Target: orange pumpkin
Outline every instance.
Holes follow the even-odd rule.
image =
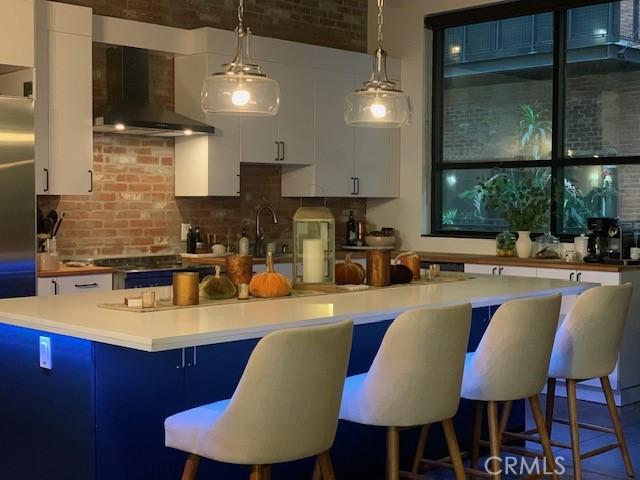
[[[357,263],[353,263],[352,260],[351,254],[346,254],[344,262],[335,264],[335,280],[337,285],[346,285],[350,284],[357,285],[365,283],[366,272],[363,266]]]
[[[291,283],[289,279],[282,274],[278,273],[274,270],[273,257],[272,253],[268,251],[266,262],[266,271],[253,276],[250,282],[249,289],[252,296],[263,298],[271,298],[287,296],[291,293]]]

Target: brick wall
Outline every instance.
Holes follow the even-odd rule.
[[[245,20],[254,33],[258,35],[348,50],[365,52],[367,44],[367,0],[245,0]],[[66,3],[91,7],[95,14],[115,17],[188,29],[207,26],[229,30],[233,30],[237,24],[237,0],[56,0]]]
[[[57,239],[59,250],[65,257],[82,257],[102,255],[169,253],[184,251],[184,243],[180,243],[180,222],[200,226],[204,234],[218,234],[218,239],[226,244],[228,227],[230,227],[234,246],[244,225],[252,243],[254,239],[255,217],[258,206],[266,204],[271,205],[280,215],[280,223],[273,226],[267,213],[262,222],[267,240],[292,245],[292,216],[301,203],[299,199],[282,198],[280,194],[280,166],[242,165],[241,170],[241,196],[237,198],[174,198],[173,140],[144,137],[95,134],[94,142],[95,193],[91,196],[40,196],[38,204],[45,212],[54,208],[67,214]],[[339,243],[344,230],[349,211],[353,209],[358,219],[365,216],[366,202],[361,199],[327,199],[327,204],[336,218]],[[323,205],[322,199],[304,199],[304,205]]]
[[[280,192],[280,167],[243,165],[241,169],[241,196],[237,198],[174,198],[173,141],[105,134],[94,134],[94,196],[39,196],[37,205],[45,211],[54,208],[67,215],[58,237],[58,249],[66,257],[174,252],[184,250],[184,243],[179,242],[180,222],[202,226],[203,233],[218,234],[220,239],[226,241],[227,227],[231,227],[233,239],[237,237],[244,224],[253,243],[256,209],[263,204],[269,204],[278,211],[282,223],[273,227],[265,214],[265,238],[292,245],[291,217],[300,204],[300,199],[282,199]],[[275,1],[247,2],[247,19],[257,20],[255,33],[321,45],[363,51],[366,46],[366,0],[324,0],[303,2],[280,0]],[[103,0],[77,0],[69,2],[93,7],[95,13],[189,28],[205,25],[234,28],[235,1]],[[151,100],[170,109],[174,109],[174,74],[173,55],[153,51],[150,55]],[[106,51],[104,46],[95,44],[93,50],[93,80],[94,114],[102,113],[106,102]],[[358,219],[366,217],[366,201],[362,199],[328,199],[327,203],[336,218],[338,235],[342,235],[349,211],[353,209]],[[322,205],[322,200],[304,200],[304,205]],[[296,25],[305,25],[298,32]],[[294,13],[294,5],[301,6]]]

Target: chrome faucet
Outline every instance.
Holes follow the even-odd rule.
[[[278,224],[279,222],[278,216],[276,212],[273,208],[269,206],[263,205],[258,210],[256,216],[256,236],[254,248],[254,257],[262,257],[266,256],[264,240],[264,233],[260,225],[260,217],[263,211],[270,211],[272,215],[272,219],[274,224]]]

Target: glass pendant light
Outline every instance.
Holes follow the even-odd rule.
[[[387,52],[382,48],[383,38],[383,14],[384,0],[378,0],[378,47],[375,53],[373,72],[370,79],[362,84],[361,88],[348,95],[345,104],[345,120],[348,125],[358,127],[396,128],[409,123],[411,119],[412,109],[409,96],[397,87],[395,82],[388,79],[386,67]]]
[[[244,13],[244,0],[239,0],[238,17],[239,23],[236,29],[237,38],[236,55],[230,63],[223,65],[224,71],[215,73],[209,76],[204,80],[201,99],[202,110],[208,113],[227,114],[240,114],[250,116],[273,116],[279,112],[280,92],[278,83],[274,80],[267,77],[260,65],[252,63],[250,55],[250,29],[244,27],[243,19]]]

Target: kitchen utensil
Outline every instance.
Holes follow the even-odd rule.
[[[53,229],[52,234],[52,238],[54,238],[56,237],[58,233],[65,216],[64,212],[58,219]]]
[[[173,304],[180,306],[199,305],[199,273],[195,272],[173,272]]]
[[[391,273],[390,275],[391,260],[390,251],[386,250],[369,250],[367,253],[367,285],[378,287],[383,287],[391,285]]]
[[[243,284],[249,284],[252,276],[253,256],[237,255],[229,255],[225,257],[227,275],[236,286]]]
[[[59,269],[60,263],[60,256],[56,253],[37,253],[37,261],[38,271],[44,272],[55,271]]]

